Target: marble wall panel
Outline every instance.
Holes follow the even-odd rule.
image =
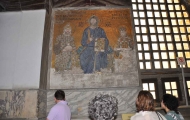
[[[39,115],[37,115],[39,119],[43,120],[44,119],[45,120],[47,116],[46,114],[47,104],[46,105],[47,101],[47,90],[45,90],[39,89],[38,94],[38,113],[37,114]]]
[[[36,119],[37,117],[36,110],[37,112],[37,90],[8,90],[2,91],[4,90],[0,91],[0,119],[5,118],[27,118]]]
[[[124,113],[130,113],[135,112],[135,101],[138,93],[141,88],[137,87],[127,87],[129,88],[111,89],[94,89],[72,90],[64,90],[66,95],[66,100],[68,103],[71,109],[72,115],[72,119],[89,119],[88,116],[88,103],[98,94],[109,94],[116,97],[118,100],[118,118],[121,118],[121,114]],[[55,105],[54,98],[54,96],[55,90],[49,90],[47,94],[47,113],[49,112],[53,105]]]
[[[59,74],[55,76],[54,76],[50,82],[50,89],[62,89],[60,88],[67,89],[85,88],[98,88],[115,87],[121,87],[126,86],[124,87],[131,86],[139,86],[139,81],[137,77],[138,71],[134,72],[129,73],[131,74],[119,73],[116,75],[111,73],[93,74],[63,74]],[[53,72],[52,74],[54,74]]]

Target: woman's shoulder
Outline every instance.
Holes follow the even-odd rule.
[[[135,115],[131,117],[131,120],[147,120],[145,119],[150,118],[155,114],[155,112],[145,111],[141,111],[135,114]],[[148,120],[149,120],[150,119],[148,119]]]
[[[178,114],[173,111],[169,111],[165,116],[167,119],[168,120],[175,120],[175,118],[179,119],[180,120],[184,120],[183,116],[179,113],[180,114]]]
[[[134,113],[136,114],[132,116],[131,119],[132,120],[143,120],[143,114],[139,112],[138,113]]]
[[[171,115],[167,114],[164,116],[167,120],[175,120]]]
[[[132,115],[131,120],[161,120],[159,119],[163,120],[167,120],[166,119],[161,113],[153,111],[142,111],[138,113],[136,113],[133,117]]]

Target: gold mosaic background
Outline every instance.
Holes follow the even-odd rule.
[[[63,29],[65,25],[69,23],[71,25],[72,29],[72,35],[74,38],[75,44],[77,48],[80,46],[81,46],[81,42],[82,36],[84,29],[88,27],[89,26],[88,19],[93,15],[97,16],[99,19],[99,27],[103,28],[105,30],[107,37],[109,41],[109,45],[113,48],[115,47],[120,34],[119,33],[119,28],[121,27],[125,27],[127,35],[132,39],[133,39],[132,19],[131,16],[131,9],[129,8],[120,8],[116,9],[103,9],[87,10],[58,10],[54,12],[53,21],[54,21],[53,35],[53,46],[55,42],[57,37],[63,33]],[[52,67],[54,68],[55,55],[56,54],[52,53]]]

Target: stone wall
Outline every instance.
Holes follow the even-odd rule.
[[[38,90],[1,90],[0,93],[0,119],[8,119],[14,118],[14,119],[18,118],[22,118],[37,119],[37,115],[38,97]]]
[[[47,105],[47,90],[43,90],[41,88],[38,92],[38,105],[36,110],[38,111],[36,111],[37,113],[38,120],[46,120],[47,114],[46,116],[47,112],[46,113]]]
[[[72,120],[90,120],[88,114],[88,105],[91,100],[98,94],[108,94],[114,96],[118,99],[118,115],[117,120],[121,119],[121,114],[126,113],[134,113],[136,109],[135,108],[135,101],[138,93],[141,88],[135,87],[129,87],[127,88],[120,88],[114,89],[116,88],[106,89],[85,89],[79,90],[81,89],[69,90],[64,90],[66,94],[66,101],[68,102],[69,106],[71,109],[72,116]],[[55,103],[54,100],[54,96],[55,90],[48,90],[47,97],[47,114],[51,108]]]

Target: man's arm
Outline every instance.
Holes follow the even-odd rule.
[[[50,110],[46,120],[53,120],[55,118],[56,114],[57,113],[55,108],[53,107],[52,106],[51,110]]]

